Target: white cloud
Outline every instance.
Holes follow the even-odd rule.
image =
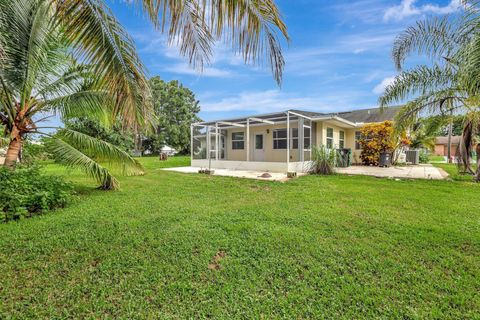
[[[358,49],[354,49],[353,52],[355,54],[359,54],[363,53],[367,51],[365,48],[356,48]]]
[[[213,47],[213,54],[205,64],[203,70],[197,70],[187,63],[188,58],[183,56],[180,52],[178,39],[176,38],[169,42],[165,35],[158,32],[150,32],[142,33],[137,31],[133,33],[134,38],[139,44],[139,52],[147,56],[159,57],[160,55],[166,58],[157,63],[156,61],[150,64],[161,70],[179,74],[221,78],[234,76],[234,71],[238,72],[238,68],[243,66],[243,58],[225,45],[218,43]],[[251,70],[257,70],[257,66],[247,66]]]
[[[191,66],[186,63],[176,63],[178,64],[169,65],[163,68],[164,71],[166,71],[178,74],[192,75],[210,77],[214,77],[223,78],[232,76],[232,72],[226,69],[221,69],[213,67],[204,67],[203,70],[196,70]]]
[[[385,28],[380,31],[366,30],[361,32],[339,36],[329,42],[325,45],[314,47],[301,47],[297,49],[288,50],[285,55],[286,65],[285,74],[299,76],[332,76],[332,65],[338,65],[337,71],[341,68],[349,65],[358,58],[352,58],[353,55],[358,55],[368,53],[383,53],[384,50],[390,50],[396,36],[403,29],[395,28]],[[370,58],[366,55],[364,59]]]
[[[447,14],[455,12],[461,9],[462,5],[460,0],[451,0],[450,3],[443,7],[436,4],[427,4],[420,6],[415,6],[416,0],[402,0],[399,5],[388,8],[385,12],[383,18],[386,21],[394,20],[397,21],[403,20],[405,18],[418,15],[430,13],[437,14]]]
[[[382,16],[386,8],[385,0],[357,0],[355,1],[331,1],[330,11],[336,15],[341,24],[351,28],[355,26],[359,23],[378,24],[378,21]],[[324,1],[322,1],[322,6]]]
[[[202,102],[202,111],[207,112],[218,112],[248,110],[259,112],[266,112],[284,110],[305,104],[309,98],[289,97],[287,99],[286,95],[277,90],[267,90],[265,91],[243,92],[235,96],[223,98],[219,101],[215,102]]]
[[[374,93],[378,95],[383,94],[386,87],[390,85],[394,82],[395,78],[394,76],[390,77],[387,77],[382,80],[378,85],[374,87],[373,92]]]
[[[359,105],[355,100],[366,93],[357,91],[337,93],[331,91],[328,95],[304,96],[295,93],[276,90],[268,90],[264,91],[246,91],[233,96],[223,98],[218,101],[209,101],[200,97],[202,113],[214,113],[238,111],[257,113],[265,113],[281,111],[289,109],[298,109],[315,111],[320,112],[336,112],[348,110],[354,108],[371,107],[368,105]]]

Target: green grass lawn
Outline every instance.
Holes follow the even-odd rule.
[[[445,157],[444,156],[430,155],[429,156],[429,161],[432,162],[443,162],[445,161]]]
[[[473,176],[468,174],[463,174],[459,173],[458,169],[456,164],[438,163],[434,163],[433,165],[437,167],[441,168],[446,171],[449,175],[449,179],[456,181],[463,181],[470,182],[473,180]],[[476,171],[476,165],[472,165],[472,169]]]
[[[116,193],[93,190],[94,183],[76,172],[50,164],[45,170],[64,175],[75,182],[80,195],[71,206],[39,217],[0,225],[0,318],[121,318],[126,319],[179,318],[348,318],[416,318],[459,319],[478,318],[480,307],[480,186],[466,181],[399,181],[366,177],[328,176],[306,176],[284,183],[269,182],[162,171],[160,167],[188,165],[188,158],[174,158],[164,163],[149,157],[141,160],[147,169],[146,176],[121,178],[122,190]]]

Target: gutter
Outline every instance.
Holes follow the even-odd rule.
[[[331,115],[333,116],[320,117],[312,118],[312,121],[331,120],[335,120],[344,123],[353,127],[355,127],[363,125],[363,123],[355,123],[347,120],[343,118],[339,117],[335,115]]]

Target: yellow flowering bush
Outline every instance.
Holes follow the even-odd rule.
[[[362,151],[360,157],[364,165],[378,165],[380,153],[385,152],[393,152],[398,144],[394,136],[394,127],[392,121],[385,121],[381,123],[368,124],[362,127],[361,132],[361,137],[359,141]]]

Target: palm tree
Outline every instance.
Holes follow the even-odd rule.
[[[441,117],[432,117],[425,119],[420,119],[415,123],[411,126],[410,137],[411,138],[410,147],[416,149],[425,148],[431,151],[434,150],[436,138],[440,129],[445,123],[444,119]]]
[[[112,102],[116,98],[106,85],[98,81],[91,66],[76,63],[69,51],[69,43],[61,26],[48,16],[55,14],[47,1],[35,1],[20,0],[0,4],[0,32],[3,36],[2,43],[2,62],[0,72],[1,89],[0,98],[0,118],[5,131],[10,137],[4,165],[11,168],[16,164],[24,138],[29,134],[39,134],[51,136],[50,149],[59,161],[68,165],[80,167],[99,181],[104,189],[118,189],[118,182],[100,162],[119,163],[124,174],[138,174],[143,172],[139,163],[124,152],[105,142],[72,130],[62,129],[52,136],[42,126],[42,122],[49,118],[48,114],[59,113],[63,118],[76,117],[102,117],[113,112],[115,106]]]
[[[125,128],[137,128],[151,123],[152,110],[144,68],[137,54],[132,40],[115,18],[103,0],[5,0],[0,3],[0,122],[9,140],[5,165],[12,168],[16,164],[25,135],[30,133],[47,134],[39,124],[44,120],[44,114],[59,113],[65,118],[83,116],[107,118],[111,121],[120,119]],[[201,69],[209,62],[215,42],[224,37],[236,52],[242,54],[245,62],[258,62],[267,57],[276,81],[281,81],[284,62],[277,34],[279,32],[288,40],[287,31],[273,0],[200,0],[141,0],[133,2],[147,14],[157,29],[168,34],[170,41],[179,44],[181,53],[187,56],[192,66]],[[103,188],[109,189],[118,187],[117,181],[99,161],[121,162],[121,168],[128,173],[138,173],[142,170],[136,161],[109,144],[64,128],[55,137],[52,148],[60,160],[66,164],[79,166],[100,181]]]
[[[401,110],[397,116],[396,123],[397,128],[403,130],[412,126],[421,116],[432,115],[440,115],[448,117],[452,114],[461,114],[465,115],[463,138],[457,152],[459,162],[467,172],[473,173],[470,162],[474,144],[473,138],[480,129],[480,108],[478,103],[480,95],[480,75],[477,70],[480,65],[480,16],[476,4],[472,4],[467,7],[465,15],[455,19],[449,16],[440,19],[434,18],[424,21],[418,22],[399,35],[395,41],[393,49],[393,57],[396,67],[400,72],[395,78],[393,83],[386,88],[384,94],[380,97],[379,102],[382,107],[410,99]],[[403,70],[405,59],[412,53],[425,55],[433,60],[433,64],[417,66],[407,71]],[[480,169],[476,169],[475,180],[480,182]]]

